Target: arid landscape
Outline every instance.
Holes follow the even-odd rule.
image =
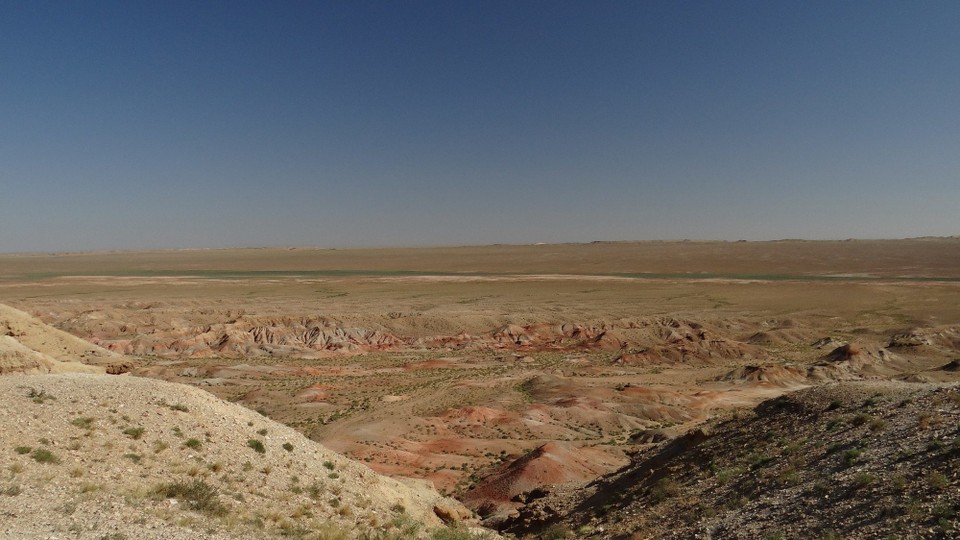
[[[103,399],[74,397],[64,379],[44,383],[36,374],[4,390],[5,409],[24,417],[55,404],[57,418],[95,418],[98,429],[74,428],[59,440],[79,466],[95,434],[112,430],[107,461],[122,462],[125,455],[149,456],[124,468],[144,467],[143,477],[159,480],[157,468],[188,481],[192,463],[233,498],[225,514],[186,520],[154,501],[143,511],[149,523],[172,523],[186,531],[242,536],[252,530],[311,538],[332,538],[321,522],[360,534],[415,538],[446,521],[467,536],[476,524],[522,538],[574,538],[953,538],[960,533],[960,366],[960,238],[923,238],[890,241],[640,242],[410,249],[324,250],[310,248],[0,255],[0,330],[6,325],[0,368],[14,382],[21,373],[96,371],[121,375],[103,380]],[[325,461],[350,469],[343,495],[310,497],[305,488],[268,508],[240,467],[245,441],[257,439],[258,428],[282,434],[294,453],[268,448],[269,465],[252,465],[281,489],[321,480],[325,469],[296,454],[311,439]],[[51,470],[18,472],[41,439],[55,441],[40,423],[4,432],[2,462],[8,471],[0,507],[11,518],[20,500],[49,497]],[[163,463],[178,441],[152,436],[182,413],[156,404],[190,401],[191,415],[231,419],[235,432],[211,433],[221,422],[209,419],[203,455]],[[98,496],[130,499],[135,488],[84,490],[92,481],[81,475],[62,487],[81,507]],[[136,381],[136,398],[137,423],[112,404],[114,379]],[[376,473],[405,482],[375,477],[395,495],[375,495],[352,480]],[[145,442],[124,441],[122,428],[142,424]],[[70,535],[70,519],[60,516],[45,530]],[[58,401],[35,404],[26,394],[43,388]],[[395,509],[422,528],[404,533]],[[349,502],[350,515],[328,506],[332,498]],[[151,381],[182,383],[198,391]],[[171,451],[151,453],[162,442]]]

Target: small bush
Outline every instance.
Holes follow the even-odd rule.
[[[60,459],[54,454],[48,450],[40,448],[36,448],[31,454],[32,458],[39,463],[55,464],[60,462]]]
[[[22,455],[30,453],[32,451],[32,447],[26,446],[19,446],[14,449],[16,453],[17,453]]]
[[[335,467],[334,463],[328,460],[323,462],[323,466],[329,470],[333,470]]]
[[[858,489],[870,486],[876,481],[876,477],[874,475],[867,473],[858,473],[854,478],[854,487]]]
[[[832,400],[834,401],[831,401],[826,410],[829,411],[835,410],[840,408],[842,405],[841,401],[837,400]]]
[[[210,515],[221,516],[227,513],[227,508],[220,502],[218,489],[201,480],[195,480],[191,482],[180,482],[165,484],[157,487],[154,493],[165,498],[173,498],[186,504],[190,509]]]
[[[145,429],[141,427],[131,427],[123,430],[124,434],[135,440],[139,440],[145,432]]]
[[[948,486],[950,482],[947,477],[943,474],[937,471],[932,471],[928,476],[928,482],[931,487],[939,490],[944,488]]]
[[[251,448],[258,453],[262,454],[266,454],[266,449],[262,441],[255,439],[249,439],[247,445]]]
[[[649,495],[651,504],[657,504],[680,494],[680,486],[674,481],[668,478],[660,478],[650,490],[650,495]]]
[[[282,445],[282,448],[288,452],[292,452],[294,450],[294,446],[291,443],[287,442]]]
[[[852,448],[845,451],[842,456],[842,461],[844,465],[849,467],[854,465],[860,462],[863,454],[862,450],[858,448]]]
[[[539,538],[542,540],[563,540],[571,537],[571,531],[567,528],[559,524],[555,524],[548,527],[540,534]]]
[[[42,388],[38,389],[30,387],[26,396],[36,403],[41,404],[48,400],[54,400],[55,398],[49,394]]]
[[[185,405],[178,403],[177,404],[169,405],[169,408],[172,410],[182,412],[187,412],[190,410]]]
[[[184,442],[183,446],[192,449],[197,450],[201,449],[202,445],[201,441],[195,438],[191,438]]]
[[[83,429],[92,430],[95,419],[91,417],[79,417],[74,419],[70,423],[74,426]]]

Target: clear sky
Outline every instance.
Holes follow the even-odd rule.
[[[34,251],[278,245],[361,246],[549,242],[644,239],[870,238],[960,234],[960,1],[707,1],[374,1],[310,2],[0,1],[0,251]]]

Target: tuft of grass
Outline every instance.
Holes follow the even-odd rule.
[[[930,486],[935,489],[940,490],[946,487],[950,484],[949,480],[944,474],[937,471],[934,471],[929,474],[927,479]]]
[[[323,462],[323,466],[329,470],[333,470],[335,467],[334,463],[328,460]]]
[[[852,448],[845,451],[842,456],[842,461],[845,466],[849,467],[854,465],[862,461],[863,451],[858,448]]]
[[[877,478],[873,475],[865,472],[855,475],[853,483],[855,488],[859,489],[867,487],[875,483]]]
[[[36,448],[31,454],[32,458],[39,463],[52,464],[56,464],[60,462],[60,459],[54,454],[48,450],[40,448]]]
[[[14,449],[16,453],[23,455],[30,453],[32,451],[32,447],[26,446],[19,446]]]
[[[250,439],[246,445],[251,448],[256,452],[260,454],[266,454],[266,449],[262,441],[255,439]]]
[[[202,446],[202,442],[195,438],[191,438],[183,443],[183,446],[192,449],[196,450],[200,450]]]
[[[224,516],[228,511],[227,507],[223,505],[219,498],[219,490],[202,480],[194,480],[190,482],[176,482],[161,485],[154,489],[154,493],[165,498],[172,498],[184,503],[192,510],[215,516]]]
[[[94,425],[95,419],[91,417],[80,417],[73,419],[70,423],[74,426],[83,429],[92,430]]]
[[[142,427],[130,427],[123,430],[124,434],[135,440],[139,440],[145,432],[145,429]]]

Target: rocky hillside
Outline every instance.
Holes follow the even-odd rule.
[[[530,502],[503,526],[505,530],[527,537],[572,538],[848,538],[958,538],[960,527],[960,385],[889,382],[845,382],[806,389],[764,402],[752,411],[736,415],[634,455],[630,465],[586,485],[559,487],[525,495]]]

